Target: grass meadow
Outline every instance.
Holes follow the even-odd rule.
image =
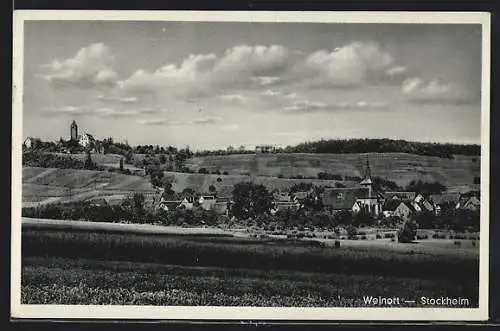
[[[22,274],[22,303],[176,305],[271,306],[363,306],[362,297],[366,295],[399,296],[415,299],[421,296],[441,296],[466,297],[477,307],[478,287],[478,260],[476,256],[450,254],[449,256],[381,250],[365,247],[331,247],[315,241],[246,238],[222,236],[133,234],[123,233],[24,228],[22,236],[23,269]]]

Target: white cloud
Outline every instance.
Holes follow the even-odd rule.
[[[288,99],[294,99],[298,98],[298,95],[295,93],[288,93],[290,94],[286,94],[284,97]]]
[[[136,103],[140,100],[138,98],[134,96],[124,97],[111,96],[103,95],[99,95],[95,98],[98,100],[103,101],[115,102],[122,103]]]
[[[281,95],[281,92],[277,91],[269,90],[267,90],[263,92],[262,91],[261,95],[267,97],[275,97]]]
[[[470,91],[468,91],[463,87],[453,83],[448,82],[444,82],[438,79],[427,81],[417,77],[415,77],[404,81],[401,88],[403,93],[407,98],[409,100],[413,102],[454,103],[468,102],[473,100],[474,96]]]
[[[241,45],[227,49],[221,57],[211,54],[190,55],[179,65],[170,63],[151,73],[143,70],[138,70],[127,79],[119,82],[120,87],[125,91],[168,93],[176,95],[185,95],[191,98],[195,96],[202,96],[217,88],[235,88],[248,85],[251,77],[260,77],[259,73],[263,73],[283,70],[288,64],[288,52],[286,48],[278,45],[264,46],[253,46]],[[269,76],[263,76],[265,82],[272,80]]]
[[[280,77],[272,76],[261,76],[257,77],[250,77],[251,80],[258,83],[259,85],[264,86],[272,85],[282,80],[281,79]]]
[[[300,112],[303,111],[312,111],[323,110],[326,108],[328,108],[328,104],[321,102],[312,101],[306,100],[301,100],[293,103],[293,105],[287,106],[283,109],[286,111]]]
[[[314,85],[321,85],[343,87],[349,87],[363,85],[375,79],[379,79],[385,75],[386,71],[394,67],[394,59],[391,54],[381,48],[377,43],[367,42],[355,42],[338,48],[331,52],[324,50],[317,51],[307,56],[304,62],[304,67],[307,75],[311,75],[311,83]]]
[[[148,120],[140,120],[136,122],[143,125],[161,126],[168,125],[178,125],[183,124],[183,122],[174,120],[160,119],[152,119]]]
[[[219,122],[223,119],[219,117],[208,117],[206,118],[198,118],[193,120],[187,121],[174,120],[164,119],[146,119],[137,121],[137,123],[144,125],[197,125],[214,124]]]
[[[385,74],[390,77],[399,76],[404,74],[407,72],[407,68],[404,66],[395,66],[393,67],[392,67],[387,70],[386,70]]]
[[[96,43],[80,49],[74,57],[63,60],[56,59],[51,63],[46,65],[42,65],[43,68],[47,68],[50,72],[41,76],[57,86],[78,86],[83,87],[106,86],[111,86],[115,84],[117,79],[117,73],[113,70],[112,66],[114,62],[114,57],[109,46],[102,43]]]

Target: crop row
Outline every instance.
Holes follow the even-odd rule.
[[[454,279],[473,280],[478,279],[478,259],[459,256],[444,257],[435,255],[384,251],[373,249],[358,250],[346,248],[323,247],[318,243],[305,244],[298,245],[292,240],[285,241],[256,239],[181,237],[84,232],[23,230],[22,242],[23,256],[54,256],[58,257],[162,263],[189,266],[209,266],[238,269],[279,270],[332,273],[361,274],[429,279]]]

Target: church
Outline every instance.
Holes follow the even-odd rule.
[[[343,210],[347,211],[351,211],[355,213],[365,211],[377,217],[382,211],[382,202],[379,196],[373,191],[373,181],[371,177],[371,171],[369,161],[367,161],[364,171],[364,176],[358,187],[342,188],[326,188],[322,195],[322,201],[324,206],[329,208],[334,211],[339,211]]]

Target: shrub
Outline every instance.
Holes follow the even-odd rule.
[[[376,234],[376,239],[380,239],[383,237],[379,234]]]
[[[476,242],[474,241],[472,241],[472,246],[475,247],[476,246]]]
[[[412,242],[415,238],[417,231],[416,223],[409,221],[404,223],[403,227],[399,230],[398,231],[398,242],[404,243],[408,243]]]
[[[340,248],[340,241],[336,240],[334,244],[335,249],[336,248]]]
[[[454,245],[457,246],[461,246],[461,241],[456,240],[455,242],[454,240]]]
[[[366,235],[362,235],[361,238],[362,240],[366,240],[367,239]]]

